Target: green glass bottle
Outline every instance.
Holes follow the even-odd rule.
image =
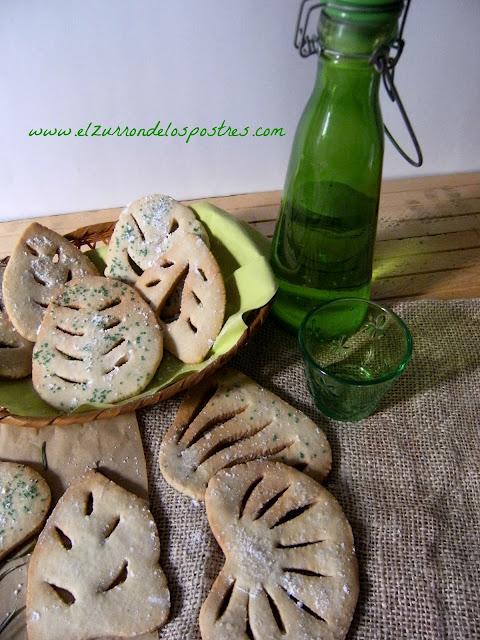
[[[280,212],[272,244],[272,264],[280,287],[272,312],[289,328],[296,330],[308,311],[324,302],[342,297],[370,298],[373,255],[382,172],[384,141],[383,124],[379,101],[380,73],[373,60],[374,54],[393,42],[398,32],[398,22],[403,6],[403,1],[375,0],[337,0],[326,3],[321,13],[319,28],[320,54],[316,83],[297,129],[289,165]]]

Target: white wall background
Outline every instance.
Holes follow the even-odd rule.
[[[1,129],[0,156],[0,219],[120,205],[144,193],[161,191],[182,198],[276,189],[282,186],[294,130],[314,80],[315,59],[302,60],[291,44],[299,0],[0,0],[0,107]],[[384,176],[389,177],[480,170],[480,0],[413,0],[406,32],[407,46],[398,71],[397,82],[422,144],[426,162],[421,170],[412,169],[387,145]],[[233,126],[256,125],[285,127],[285,138],[195,138],[187,146],[181,138],[30,138],[27,134],[32,127],[84,127],[91,121],[113,126],[120,124],[149,128],[158,120],[165,124],[212,126],[225,120]],[[388,103],[383,114],[395,131],[401,127],[396,113]]]

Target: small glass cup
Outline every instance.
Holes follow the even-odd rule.
[[[374,412],[383,396],[408,365],[412,354],[413,343],[411,334],[405,323],[391,310],[364,299],[345,298],[329,302],[312,310],[304,319],[299,330],[299,340],[304,359],[307,382],[317,407],[326,417],[342,421],[359,421]]]

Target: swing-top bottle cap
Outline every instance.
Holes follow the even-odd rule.
[[[324,8],[327,13],[333,17],[350,21],[363,22],[372,20],[376,21],[391,20],[393,16],[400,16],[404,7],[404,0],[325,0]]]
[[[344,7],[347,9],[351,7],[359,10],[364,9],[367,11],[377,10],[384,11],[395,11],[404,6],[404,0],[326,0],[326,5],[334,8],[337,4],[339,8]]]

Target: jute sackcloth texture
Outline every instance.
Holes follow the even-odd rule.
[[[414,336],[415,356],[408,370],[387,395],[376,414],[358,424],[328,422],[314,408],[304,378],[301,358],[295,339],[269,321],[232,364],[313,418],[324,429],[333,448],[333,468],[326,485],[339,501],[353,528],[360,568],[360,596],[349,639],[471,639],[480,637],[480,300],[465,301],[400,303],[393,308],[408,323]],[[173,600],[171,620],[159,634],[163,640],[197,640],[200,636],[197,623],[199,610],[224,559],[211,534],[202,505],[176,492],[163,480],[158,468],[159,443],[176,410],[178,398],[139,413],[149,472],[152,505],[162,538],[162,563],[168,578]]]

